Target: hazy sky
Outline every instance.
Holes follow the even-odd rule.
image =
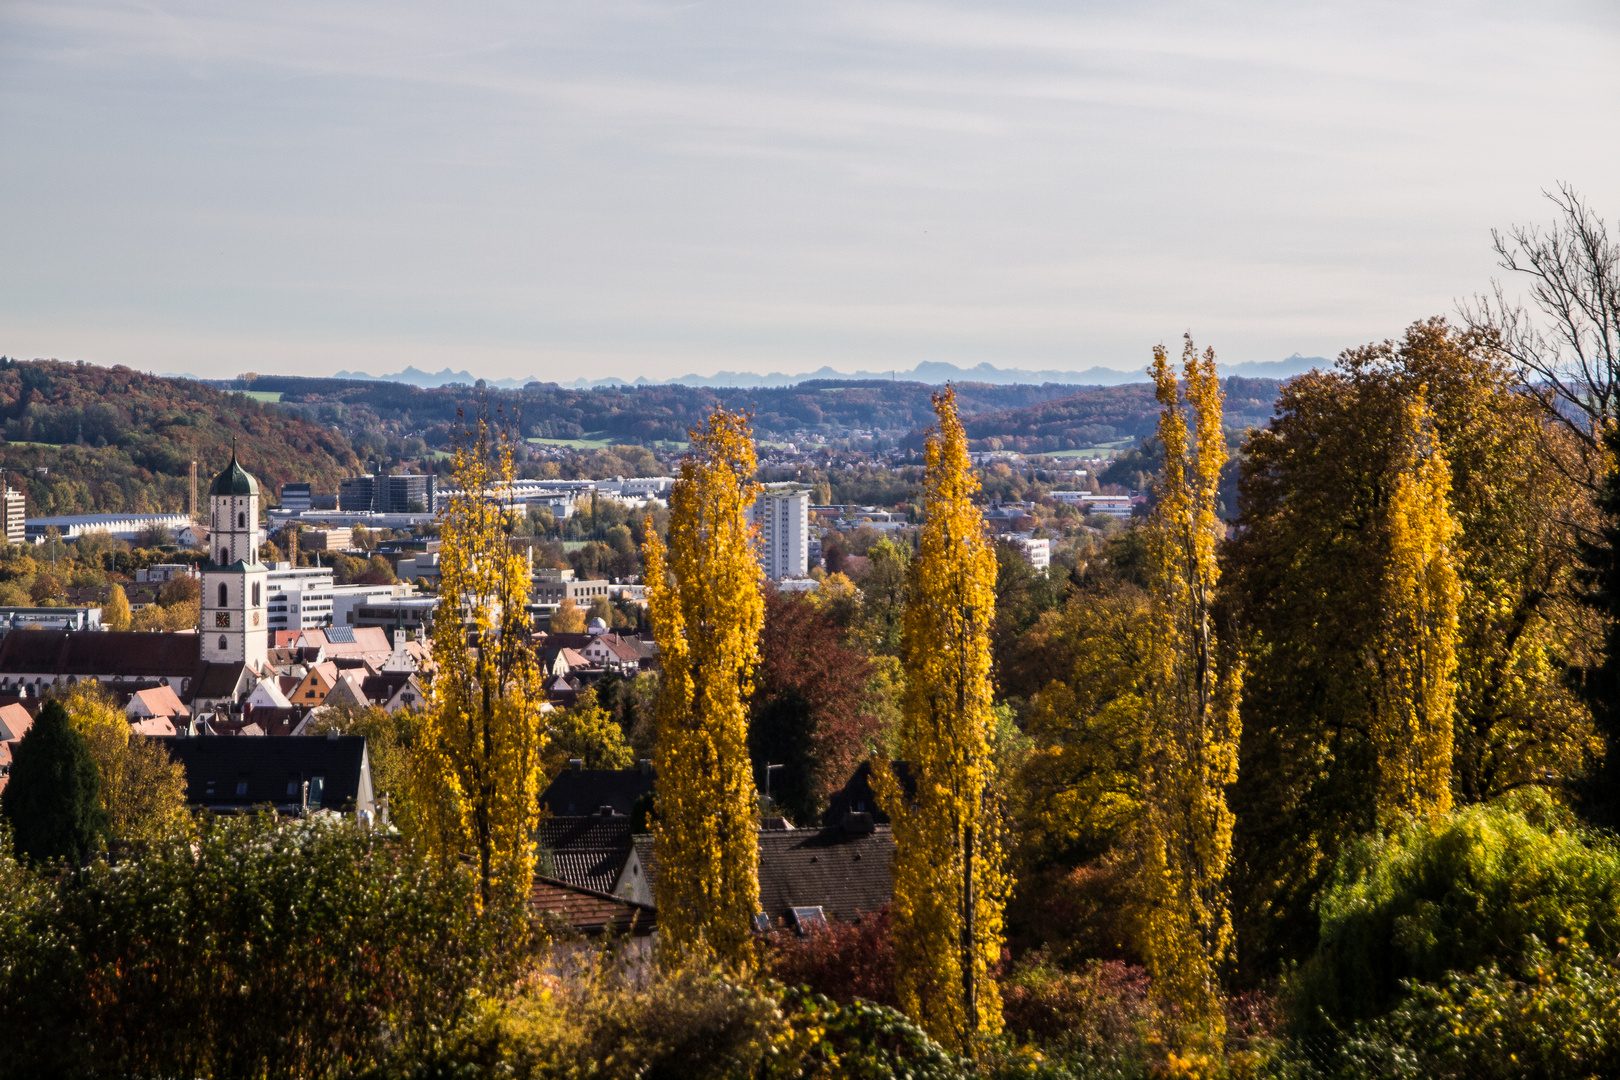
[[[1610,218],[1620,217],[1620,3],[915,3],[385,2],[310,0],[115,3],[0,0],[0,352],[206,374],[456,367],[489,377],[669,376],[691,372],[904,369],[926,359],[1040,368],[1135,367],[1188,328],[1230,362],[1325,354],[1396,332],[1489,284],[1491,227],[1550,219],[1541,189],[1569,180]]]

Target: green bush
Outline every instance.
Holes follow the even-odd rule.
[[[1438,984],[1410,983],[1407,997],[1386,1016],[1359,1026],[1337,1055],[1337,1073],[1345,1077],[1379,1076],[1417,1080],[1551,1080],[1620,1075],[1620,958],[1599,956],[1585,943],[1572,943],[1554,953],[1535,942],[1523,961],[1524,978],[1513,978],[1494,963],[1473,974],[1451,973]]]
[[[0,1076],[79,1075],[203,1076],[342,1075],[400,1057],[431,1059],[442,1051],[443,1034],[467,1012],[475,989],[491,971],[491,930],[474,916],[470,881],[462,874],[447,878],[410,859],[395,840],[334,815],[292,822],[257,816],[205,821],[194,837],[155,843],[137,858],[49,882],[7,859],[0,869],[0,1030],[6,1033]]]
[[[1453,973],[1472,973],[1495,965],[1505,978],[1528,980],[1540,962],[1540,942],[1557,951],[1585,943],[1604,956],[1620,951],[1620,855],[1610,842],[1583,831],[1547,797],[1535,794],[1505,804],[1472,807],[1433,824],[1418,824],[1399,834],[1363,842],[1347,854],[1320,902],[1321,934],[1319,947],[1291,982],[1289,997],[1290,1032],[1305,1038],[1332,1037],[1353,1022],[1380,1017],[1406,998],[1408,983],[1440,985]]]

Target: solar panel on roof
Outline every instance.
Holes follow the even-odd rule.
[[[335,644],[354,644],[356,640],[353,627],[330,627],[325,630],[325,635],[328,642]]]

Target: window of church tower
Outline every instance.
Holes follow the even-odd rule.
[[[222,547],[219,553],[218,564],[223,565],[228,564],[228,554],[227,549]]]
[[[227,641],[226,637],[222,635],[218,640],[218,649],[222,652],[227,649]]]
[[[245,528],[245,513],[238,513],[238,528],[241,529]]]
[[[228,605],[228,586],[224,583],[219,584],[219,599],[218,606],[223,607]]]
[[[261,602],[261,587],[259,583],[255,582],[252,587],[252,606],[259,606]]]

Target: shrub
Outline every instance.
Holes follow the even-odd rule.
[[[1408,983],[1408,996],[1387,1015],[1362,1026],[1346,1041],[1337,1061],[1339,1075],[1403,1077],[1426,1080],[1539,1080],[1620,1075],[1620,959],[1600,956],[1580,941],[1553,953],[1536,941],[1524,959],[1525,978],[1513,978],[1494,963],[1472,974],[1451,973],[1438,983]]]
[[[0,1029],[9,1032],[0,1075],[40,1075],[55,1072],[125,1075],[337,1075],[405,1055],[429,1059],[439,1052],[443,1029],[458,1023],[491,963],[490,930],[474,918],[470,881],[463,875],[441,878],[402,852],[397,841],[331,815],[293,822],[255,816],[204,822],[193,839],[177,837],[151,844],[140,857],[60,880],[48,893],[13,869],[1,885],[29,900],[18,932],[7,914],[0,937]],[[71,1070],[59,1058],[74,1055]]]
[[[785,931],[773,932],[767,940],[765,966],[771,977],[789,986],[802,987],[840,1003],[849,1003],[859,998],[881,1005],[894,1006],[894,959],[889,911],[887,906],[855,923],[832,922],[802,938]]]
[[[1092,961],[1080,972],[1061,971],[1047,963],[1043,955],[1036,954],[1011,973],[1002,986],[1004,1018],[1008,1031],[1054,1051],[1114,1056],[1149,1039],[1156,1018],[1147,975],[1142,968],[1117,961]]]
[[[107,831],[107,817],[101,802],[101,776],[84,739],[75,728],[61,702],[51,700],[43,706],[33,726],[15,746],[9,781],[0,797],[0,813],[9,820],[19,857],[39,862],[62,858],[77,866],[98,850]]]
[[[1401,1002],[1407,982],[1440,985],[1454,972],[1467,973],[1496,966],[1508,979],[1533,979],[1541,941],[1560,948],[1586,943],[1608,956],[1620,948],[1620,855],[1610,843],[1581,831],[1567,813],[1539,794],[1504,804],[1471,807],[1432,824],[1418,824],[1394,836],[1365,841],[1347,854],[1320,902],[1321,944],[1290,985],[1290,1030],[1299,1035],[1330,1035],[1348,1022],[1379,1017]]]

